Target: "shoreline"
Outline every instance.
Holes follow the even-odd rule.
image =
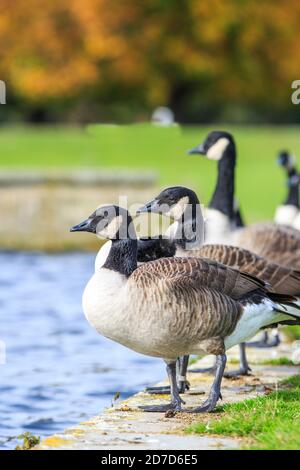
[[[228,437],[186,433],[187,428],[194,423],[201,421],[201,415],[185,413],[179,413],[172,417],[166,417],[164,413],[145,413],[137,408],[146,404],[159,404],[164,402],[169,398],[165,395],[150,395],[142,391],[105,410],[88,420],[62,432],[45,438],[33,450],[88,450],[153,450],[215,449],[239,449],[243,444],[243,439]],[[265,395],[272,388],[276,388],[279,381],[299,373],[299,366],[278,366],[262,364],[264,360],[270,356],[270,350],[260,350],[248,349],[250,363],[253,370],[252,375],[236,379],[223,379],[223,385],[222,390],[223,400],[220,404],[240,402],[246,399]],[[212,376],[205,374],[195,374],[190,372],[187,377],[191,383],[191,389],[183,397],[187,407],[194,407],[204,400],[212,381]],[[289,357],[291,349],[289,345],[284,343],[272,351],[272,358]],[[238,348],[234,347],[227,355],[230,369],[236,368],[235,362],[238,356]],[[205,367],[210,359],[206,358],[194,363],[191,368]]]

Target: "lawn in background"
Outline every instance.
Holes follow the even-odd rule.
[[[4,127],[0,129],[0,164],[4,167],[22,167],[27,169],[41,167],[87,167],[91,166],[156,170],[158,177],[158,186],[163,187],[180,184],[194,188],[204,204],[208,203],[215,184],[217,167],[216,162],[208,161],[201,156],[186,156],[186,150],[198,144],[212,128],[224,129],[232,132],[236,140],[238,151],[238,159],[236,185],[238,198],[244,215],[247,222],[272,218],[277,204],[282,202],[287,190],[282,170],[276,164],[276,157],[279,149],[288,149],[300,156],[300,135],[298,127],[239,127],[226,125],[190,127],[175,126],[166,128],[143,124],[128,126],[92,125],[84,129],[76,128],[8,128]]]

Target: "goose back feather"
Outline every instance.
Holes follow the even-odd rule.
[[[200,285],[208,287],[230,296],[234,299],[238,299],[247,294],[257,289],[267,289],[267,284],[263,281],[252,275],[227,266],[212,259],[208,259],[192,257],[177,257],[175,258],[163,258],[146,263],[133,272],[132,278],[141,288],[146,288],[148,285],[141,285],[140,281],[147,282],[147,278],[152,283],[154,278],[175,279],[182,277],[191,285],[200,286]]]
[[[286,226],[279,226],[273,223],[258,223],[244,228],[234,233],[233,240],[232,239],[234,245],[242,247],[254,252],[258,255],[262,256],[282,265],[298,270],[300,270],[300,231]]]
[[[194,252],[194,256],[208,258],[236,269],[240,270],[264,280],[270,285],[270,291],[278,293],[292,295],[300,295],[300,271],[288,268],[272,262],[245,249],[233,246],[223,245],[206,245]],[[186,253],[187,256],[192,256],[193,251]]]

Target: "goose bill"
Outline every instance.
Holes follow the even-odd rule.
[[[201,144],[197,146],[187,151],[189,152],[186,152],[190,155],[196,154],[205,155],[206,155],[206,154],[203,144]]]
[[[92,221],[92,219],[86,219],[86,220],[70,228],[70,232],[73,232],[84,231],[88,232]]]
[[[156,213],[161,213],[161,207],[159,204],[157,199],[155,199],[151,201],[142,206],[137,210],[136,214],[147,213],[151,213],[149,212]]]

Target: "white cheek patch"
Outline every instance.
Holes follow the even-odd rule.
[[[290,154],[288,157],[287,168],[288,169],[293,169],[294,165],[295,167],[296,161],[296,160],[294,156]]]
[[[170,225],[166,231],[165,230],[164,236],[169,239],[172,240],[176,237],[176,233],[178,228],[179,223],[176,220],[174,223]]]
[[[188,196],[182,198],[173,206],[172,206],[170,210],[165,214],[166,216],[174,218],[175,220],[179,220],[185,211],[187,206],[189,202],[189,200]]]
[[[225,150],[229,144],[230,143],[228,139],[224,137],[222,138],[221,138],[214,144],[209,148],[206,154],[206,155],[209,159],[216,160],[220,160],[222,157]]]
[[[104,238],[110,239],[114,239],[119,231],[123,221],[123,217],[120,215],[114,218],[105,228],[98,232],[97,230],[98,235]]]

